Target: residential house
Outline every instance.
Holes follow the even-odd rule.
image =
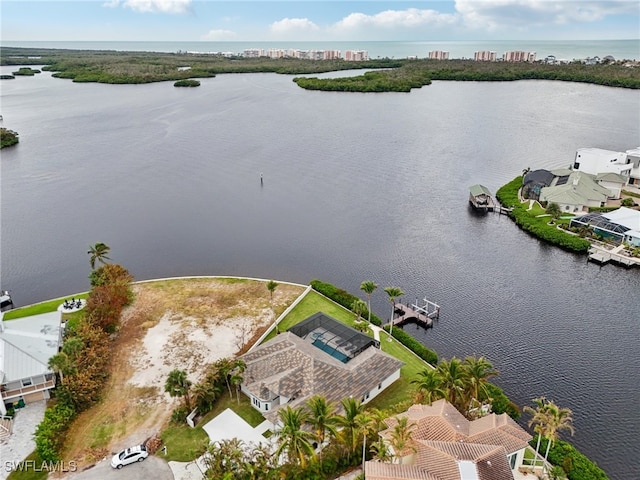
[[[323,396],[329,401],[339,403],[343,398],[352,397],[368,402],[399,378],[402,362],[380,350],[378,341],[324,314],[319,312],[240,357],[246,365],[240,390],[250,398],[252,405],[275,425],[277,418],[277,409],[285,405],[298,406],[315,394]]]
[[[48,366],[49,359],[59,351],[61,312],[52,312],[9,321],[0,320],[0,414],[4,415],[7,411],[7,405],[25,403],[49,398],[49,390],[55,386],[55,375]]]
[[[556,179],[556,175],[545,169],[538,169],[526,173],[523,178],[522,190],[521,191],[523,198],[527,199],[536,200],[540,200],[540,193],[542,188],[551,186],[552,182]],[[567,173],[567,178],[569,174]]]
[[[627,156],[628,161],[632,166],[629,182],[630,185],[640,185],[640,147],[636,147],[638,148],[628,150],[625,152]]]
[[[640,246],[640,211],[621,206],[619,209],[609,212],[594,212],[571,219],[570,223],[570,227],[587,227],[593,229],[596,234],[620,242],[628,243],[634,246]]]
[[[389,427],[379,433],[392,449],[392,436],[399,417],[407,417],[410,425],[412,425],[411,446],[400,452],[393,452],[399,459],[399,463],[388,463],[369,461],[365,463],[365,475],[368,480],[443,480],[513,480],[523,462],[524,452],[532,436],[506,414],[499,415],[492,413],[471,422],[458,412],[456,408],[442,398],[431,405],[414,405],[404,412],[384,420]]]
[[[576,152],[573,169],[595,175],[603,173],[615,173],[624,177],[628,180],[630,177],[633,165],[628,153],[624,152],[618,152],[597,148],[579,148]]]
[[[562,173],[563,175],[556,176],[550,187],[544,187],[540,189],[539,201],[543,203],[554,203],[558,204],[561,210],[568,213],[575,213],[587,210],[590,207],[600,207],[604,206],[611,193],[609,189],[596,183],[595,176],[578,171],[571,172],[568,176],[564,175],[565,170],[551,172],[554,173]]]

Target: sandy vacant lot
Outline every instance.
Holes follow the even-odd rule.
[[[241,353],[273,323],[274,315],[278,315],[304,292],[305,286],[280,283],[273,294],[273,313],[269,292],[264,281],[214,278],[194,278],[141,283],[134,285],[136,300],[124,313],[121,328],[114,342],[110,381],[103,401],[79,417],[72,427],[67,443],[65,458],[78,460],[83,467],[100,460],[116,450],[140,442],[159,432],[179,402],[164,392],[164,384],[168,373],[175,368],[186,370],[193,383],[199,381],[207,365],[221,358],[234,356]]]

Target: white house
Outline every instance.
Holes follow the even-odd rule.
[[[632,168],[629,180],[629,184],[634,185],[640,185],[640,147],[636,147],[638,148],[627,150],[626,153],[628,162],[632,165]]]
[[[573,166],[573,170],[579,170],[594,175],[605,173],[615,173],[629,180],[633,166],[632,162],[627,152],[618,152],[596,148],[581,148],[577,150]]]
[[[353,397],[368,402],[399,378],[402,362],[380,350],[378,341],[324,314],[319,312],[240,357],[246,365],[240,390],[251,399],[251,404],[271,422],[276,423],[278,408],[287,404],[293,407],[301,405],[310,397],[317,394],[325,397],[328,401],[338,403],[344,398]]]
[[[55,386],[55,375],[48,366],[49,359],[58,352],[61,312],[53,312],[7,321],[0,320],[0,414],[6,414],[6,404],[27,403],[49,398],[49,390]]]

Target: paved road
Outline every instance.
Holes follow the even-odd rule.
[[[104,460],[89,469],[82,472],[68,475],[65,478],[76,480],[147,480],[151,479],[156,480],[173,480],[174,476],[167,462],[156,456],[150,456],[142,462],[140,462],[126,466],[121,469],[113,469],[110,465],[110,459]]]

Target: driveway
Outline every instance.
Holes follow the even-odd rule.
[[[149,456],[146,460],[126,466],[121,469],[113,469],[110,465],[110,458],[104,460],[98,463],[94,466],[80,473],[68,474],[64,478],[76,480],[147,480],[151,479],[156,480],[174,480],[174,476],[167,462],[156,456]]]

